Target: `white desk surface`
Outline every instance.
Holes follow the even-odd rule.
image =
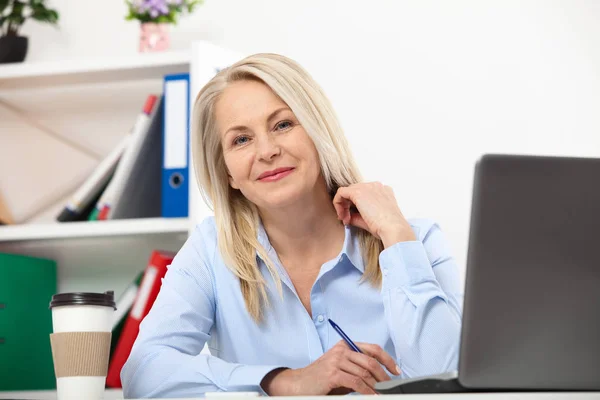
[[[350,400],[371,400],[385,398],[385,400],[456,400],[460,399],[473,400],[518,400],[522,399],[529,400],[600,400],[600,392],[566,392],[518,393],[515,392],[511,393],[469,393],[435,394],[395,395],[365,396],[359,395],[343,396],[343,398]],[[0,392],[0,399],[29,399],[56,400],[56,391],[44,391],[10,392],[6,392]],[[272,397],[272,399],[287,400],[331,400],[335,398],[341,399],[342,396],[310,396],[304,397],[301,396],[297,397]],[[123,399],[121,390],[107,390],[103,400],[116,400]],[[230,397],[220,393],[219,400],[248,400],[253,397],[236,396],[232,392]],[[197,398],[178,399],[181,400],[196,400],[200,398]]]
[[[461,399],[474,400],[515,400],[519,399],[534,400],[595,400],[600,400],[600,392],[592,392],[588,393],[580,392],[571,392],[553,393],[465,393],[443,394],[425,394],[403,395],[389,395],[369,396],[365,395],[339,396],[319,396],[277,397],[269,397],[270,399],[301,400],[328,400],[345,398],[349,400],[372,400],[383,397],[387,400],[438,400],[442,399],[453,400]],[[232,396],[220,396],[219,399],[229,399],[233,400],[250,399],[253,397],[235,396],[233,393]],[[187,398],[182,400],[198,400],[198,398]],[[140,399],[131,399],[134,400],[142,400]]]
[[[425,394],[403,395],[387,395],[371,396],[363,395],[341,396],[314,396],[282,397],[269,397],[270,399],[291,400],[328,400],[345,398],[349,400],[371,400],[385,398],[385,400],[439,400],[443,399],[450,400],[464,399],[471,400],[515,400],[519,399],[534,400],[600,400],[600,392],[566,392],[558,393],[547,392],[545,393],[465,393],[443,394]],[[231,397],[222,395],[218,398],[224,400],[228,399],[233,400],[250,399],[253,397],[235,396],[233,393]],[[182,400],[197,400],[197,398],[187,398]],[[131,399],[134,400],[142,400],[140,399]]]

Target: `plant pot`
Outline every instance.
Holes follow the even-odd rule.
[[[0,63],[13,63],[20,62],[24,61],[27,53],[28,47],[28,37],[20,36],[0,36]]]
[[[142,52],[158,52],[168,50],[170,46],[170,41],[168,24],[164,23],[152,23],[148,22],[141,24],[140,34],[139,51]]]

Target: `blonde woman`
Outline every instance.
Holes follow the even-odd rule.
[[[276,54],[255,54],[219,72],[200,92],[195,102],[192,124],[193,161],[201,189],[215,214],[198,225],[171,265],[152,309],[141,325],[139,335],[121,374],[125,397],[192,397],[215,391],[255,391],[270,395],[318,395],[348,393],[374,394],[374,383],[398,376],[413,377],[457,369],[462,300],[456,264],[437,224],[427,220],[407,220],[399,209],[392,188],[376,182],[363,182],[331,105],[317,83],[294,61]],[[332,327],[328,319],[335,321],[362,351],[353,351]],[[200,354],[206,343],[211,354]]]

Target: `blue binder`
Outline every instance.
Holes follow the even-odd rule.
[[[166,218],[187,217],[189,213],[189,167],[190,85],[189,73],[181,74],[166,75],[164,79],[163,138],[163,148],[161,194],[161,215]]]

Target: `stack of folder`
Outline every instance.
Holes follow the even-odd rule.
[[[190,85],[189,74],[165,75],[162,94],[151,94],[147,96],[130,132],[122,138],[118,144],[97,166],[92,173],[71,197],[57,218],[59,222],[158,217],[187,217],[189,212],[188,200],[189,190],[189,133]]]

